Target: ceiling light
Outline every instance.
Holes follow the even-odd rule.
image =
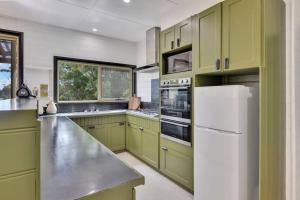
[[[130,0],[122,0],[126,3],[130,3],[132,1]]]
[[[97,32],[99,30],[95,28],[92,29],[93,32]]]

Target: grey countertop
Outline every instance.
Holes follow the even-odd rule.
[[[132,183],[133,187],[144,182],[144,177],[136,171],[129,167],[116,157],[116,155],[91,136],[84,130],[73,122],[68,117],[62,116],[49,116],[45,117],[41,117],[42,122],[41,133],[41,194],[42,200],[73,200],[117,186],[121,184]]]
[[[0,101],[0,111],[10,111],[27,110],[37,110],[37,100],[34,98],[27,99],[13,98],[15,99],[1,100]]]
[[[123,109],[124,110],[110,110],[104,111],[86,112],[82,112],[64,113],[59,113],[55,115],[58,116],[64,116],[73,118],[80,117],[84,117],[101,116],[109,115],[124,114],[128,114],[140,117],[142,117],[154,120],[159,120],[159,118],[158,116],[154,116],[146,114],[139,112]]]

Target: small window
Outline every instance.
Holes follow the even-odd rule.
[[[56,65],[55,74],[57,85],[55,93],[55,98],[59,103],[68,102],[84,102],[107,101],[128,101],[129,97],[132,96],[132,67],[122,67],[114,65],[110,65],[99,63],[94,63],[86,61],[78,61],[74,60],[60,59],[56,58]]]
[[[101,99],[108,99],[106,100],[113,99],[120,99],[120,100],[124,99],[128,99],[131,95],[131,84],[132,86],[131,79],[131,73],[128,69],[124,69],[108,67],[102,67],[101,74]]]

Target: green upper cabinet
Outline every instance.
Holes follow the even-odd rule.
[[[221,39],[222,35],[221,30],[221,4],[217,4],[217,5],[197,15],[193,16],[192,20],[194,29],[193,34],[193,41],[195,45],[193,45],[193,69],[197,74],[204,73],[208,73],[217,71],[221,71]]]
[[[191,18],[189,18],[176,25],[175,26],[175,43],[176,48],[178,48],[190,45],[192,42],[192,33]]]
[[[261,11],[260,0],[227,0],[223,2],[223,12],[222,16],[223,24],[222,36],[223,54],[223,63],[224,71],[233,70],[246,69],[253,68],[261,66]]]
[[[192,31],[191,18],[189,18],[185,20],[176,25],[165,30],[161,32],[161,53],[166,53],[176,49],[183,48],[192,44]]]
[[[161,32],[161,52],[164,53],[172,50],[176,47],[174,46],[175,44],[175,29],[176,28],[172,27],[165,30],[166,31]]]

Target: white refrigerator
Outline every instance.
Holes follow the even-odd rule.
[[[195,118],[194,123],[194,200],[258,200],[259,156],[259,96],[258,89],[241,85],[229,85],[227,86],[197,87],[194,94],[195,109],[194,114]]]

